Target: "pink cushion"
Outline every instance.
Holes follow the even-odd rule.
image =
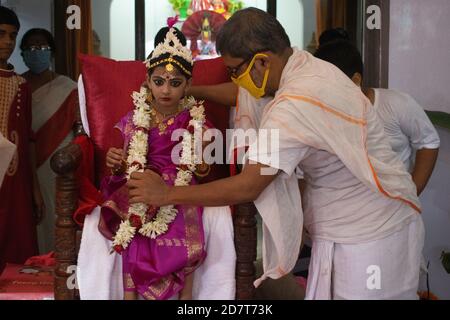
[[[83,80],[86,96],[87,116],[89,124],[91,138],[94,144],[95,154],[95,169],[97,184],[104,176],[110,174],[105,165],[106,153],[110,147],[119,147],[120,136],[114,133],[113,127],[123,116],[133,108],[133,102],[131,96],[132,92],[139,90],[146,77],[146,67],[141,61],[117,61],[107,58],[84,55],[80,55],[79,59],[81,63]],[[228,74],[221,58],[201,61],[194,63],[193,83],[197,85],[217,84],[229,81]],[[229,126],[229,108],[209,102],[205,102],[207,119],[213,123],[215,127],[223,131]],[[228,170],[226,166],[219,166],[214,168],[211,177],[216,178],[228,176]]]

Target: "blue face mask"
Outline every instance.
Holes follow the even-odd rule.
[[[51,51],[47,50],[40,50],[30,51],[28,50],[23,52],[23,58],[25,65],[29,68],[32,73],[36,74],[40,74],[46,70],[50,67],[51,55]]]

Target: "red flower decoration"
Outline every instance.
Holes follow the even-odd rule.
[[[188,131],[192,134],[194,134],[195,130],[194,126],[190,125],[187,127]]]
[[[176,24],[179,22],[179,16],[177,15],[174,17],[169,17],[167,20],[167,24],[169,28],[171,28]]]
[[[114,251],[119,254],[122,254],[124,250],[123,246],[121,245],[118,245],[114,246]]]
[[[151,219],[157,214],[158,210],[159,209],[152,206],[150,206],[147,211],[146,213],[147,219]]]
[[[181,166],[180,164],[180,169],[184,171],[188,171],[188,166],[184,164],[182,164]]]
[[[142,170],[144,168],[142,164],[136,161],[132,163],[131,166],[137,166],[138,168],[138,170]]]
[[[138,127],[137,126],[136,131],[140,131],[145,134],[149,133],[148,132],[148,129],[143,127]]]
[[[142,226],[142,221],[140,217],[134,214],[132,214],[129,218],[129,219],[131,226],[137,229],[140,229]]]

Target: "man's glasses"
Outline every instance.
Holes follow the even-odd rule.
[[[36,51],[51,51],[52,49],[51,47],[47,45],[42,45],[44,46],[31,46],[25,50],[28,51],[33,52]]]
[[[231,77],[234,78],[238,78],[239,76],[238,72],[242,67],[244,65],[250,62],[257,54],[267,51],[270,51],[267,49],[263,49],[257,51],[246,59],[240,63],[240,64],[233,68],[227,67],[228,72]]]
[[[234,78],[238,78],[238,73],[242,66],[247,63],[253,58],[251,56],[250,58],[246,59],[237,66],[233,68],[227,67],[228,72],[231,77]]]

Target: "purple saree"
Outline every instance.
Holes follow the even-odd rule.
[[[125,291],[135,291],[147,300],[165,300],[172,297],[183,289],[186,275],[192,273],[202,262],[206,256],[202,220],[203,208],[192,206],[176,206],[178,213],[177,217],[169,226],[168,232],[155,239],[144,237],[137,232],[131,243],[123,253],[123,275]],[[177,174],[177,168],[171,159],[172,149],[180,142],[171,140],[172,132],[177,129],[187,128],[191,118],[188,110],[184,110],[171,121],[162,135],[157,127],[150,130],[148,145],[147,166],[161,175],[168,185],[173,185]],[[106,177],[102,183],[102,191],[105,201],[102,207],[99,228],[103,235],[111,240],[117,230],[121,221],[127,218],[128,210],[128,190],[126,186],[126,178],[122,176],[118,177]],[[132,136],[134,129],[131,112],[121,120],[116,127],[122,132],[126,149]],[[196,184],[195,176],[190,184]]]

